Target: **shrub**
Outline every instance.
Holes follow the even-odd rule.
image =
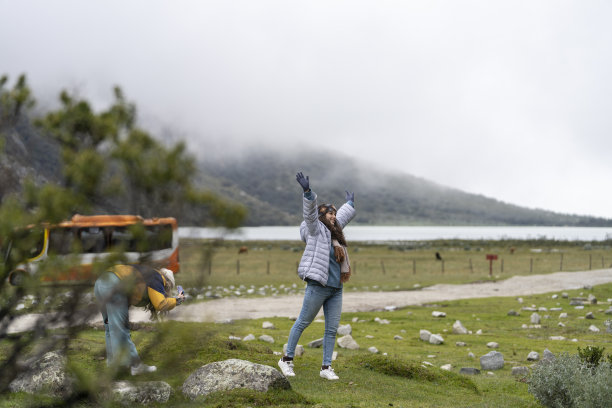
[[[603,362],[596,366],[591,366],[589,361],[578,355],[561,354],[556,359],[543,361],[534,368],[528,380],[528,390],[543,406],[556,408],[571,407],[608,407],[612,398],[612,368],[608,362]],[[594,356],[600,354],[594,351],[588,356]]]
[[[594,368],[598,366],[603,356],[603,351],[606,349],[602,347],[601,348],[594,346],[588,346],[582,349],[578,346],[578,355],[581,361],[591,368]]]

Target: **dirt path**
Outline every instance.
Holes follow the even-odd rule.
[[[502,296],[520,296],[582,288],[586,285],[596,285],[612,282],[612,268],[581,272],[561,272],[544,275],[516,276],[500,282],[455,285],[441,284],[415,291],[381,292],[353,292],[345,289],[343,296],[343,312],[360,312],[380,310],[387,306],[399,307],[460,299]],[[185,321],[217,321],[271,317],[296,317],[300,310],[304,295],[290,295],[286,296],[259,298],[226,298],[189,305],[183,305],[171,312],[169,317],[174,320]],[[143,313],[142,317],[145,321],[148,317]],[[134,314],[132,318],[140,318]]]
[[[612,268],[580,272],[560,272],[544,275],[516,276],[500,282],[465,284],[460,285],[440,284],[419,290],[390,292],[352,292],[349,285],[343,295],[343,312],[360,312],[380,310],[387,306],[399,307],[470,298],[477,298],[501,296],[525,296],[535,294],[583,288],[586,285],[597,285],[612,282]],[[191,304],[186,303],[170,312],[166,318],[179,321],[200,322],[220,322],[229,320],[250,319],[273,317],[296,317],[299,313],[304,295],[288,295],[284,296],[257,298],[227,298]],[[27,315],[13,321],[8,332],[18,332],[31,330],[38,315]],[[130,321],[135,322],[149,322],[149,314],[140,309],[132,308],[130,312]],[[93,321],[101,321],[99,314]]]

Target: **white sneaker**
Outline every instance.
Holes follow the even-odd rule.
[[[132,377],[139,374],[155,372],[158,368],[155,366],[151,366],[144,364],[142,362],[137,365],[133,366],[130,369]]]
[[[281,357],[278,363],[278,365],[280,368],[283,374],[287,377],[291,377],[295,376],[294,370],[293,368],[294,366],[293,361],[283,361]]]
[[[328,369],[324,369],[320,370],[320,377],[330,380],[338,380],[339,378],[331,367],[326,368]]]

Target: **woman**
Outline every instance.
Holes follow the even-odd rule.
[[[164,268],[157,270],[144,265],[116,265],[99,277],[95,283],[94,292],[102,314],[105,330],[106,351],[107,365],[115,367],[130,367],[131,376],[156,371],[156,367],[146,365],[141,362],[130,334],[129,325],[129,314],[128,310],[130,305],[147,307],[155,317],[160,312],[167,312],[182,303],[185,297],[181,291],[176,298],[166,296],[175,286],[174,273]]]
[[[324,204],[317,206],[317,195],[310,189],[309,178],[300,173],[296,174],[296,179],[303,189],[303,210],[304,220],[300,227],[301,238],[307,244],[298,268],[298,276],[307,282],[301,313],[290,331],[286,353],[277,363],[285,376],[295,376],[293,361],[296,346],[303,331],[313,320],[323,306],[325,321],[325,329],[323,341],[323,359],[320,376],[329,380],[339,379],[331,367],[331,361],[341,314],[343,283],[350,278],[350,266],[346,246],[347,246],[342,229],[351,221],[355,214],[354,203],[354,194],[346,191],[346,203],[337,211],[332,204]]]

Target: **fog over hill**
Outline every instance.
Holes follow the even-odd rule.
[[[345,190],[354,191],[358,215],[354,222],[358,224],[381,225],[531,225],[554,226],[612,226],[612,220],[587,216],[561,214],[539,209],[528,209],[479,195],[467,193],[406,174],[380,169],[366,162],[350,158],[341,154],[313,150],[296,153],[259,149],[234,155],[210,156],[200,162],[201,182],[210,188],[246,205],[249,209],[248,225],[291,225],[301,222],[301,189],[295,180],[296,172],[301,171],[310,177],[312,189],[317,193],[319,203],[330,202],[338,206],[344,202]]]

